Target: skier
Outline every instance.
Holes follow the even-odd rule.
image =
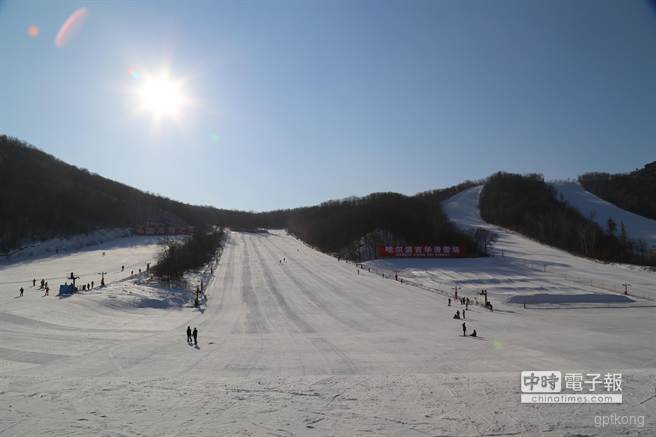
[[[20,295],[22,298],[24,291],[23,287],[22,286],[20,289]]]
[[[451,306],[451,298],[448,298],[448,306]]]
[[[43,278],[42,277],[40,284],[41,284],[40,287],[42,290],[44,287],[45,282]]]
[[[192,335],[193,335],[194,343],[195,346],[198,346],[197,337],[198,336],[198,332],[197,328],[194,328]]]
[[[395,274],[395,280],[398,281],[398,274]]]
[[[36,280],[34,277],[33,282],[33,286],[34,288],[36,284]]]
[[[465,302],[466,309],[468,310],[469,300],[469,298],[467,298]]]
[[[192,331],[189,325],[187,328],[187,343],[190,344],[191,344],[192,340]]]
[[[91,288],[94,288],[94,281],[91,281]]]
[[[462,325],[463,332],[463,336],[466,336],[466,328],[467,330],[466,325],[464,321]]]
[[[122,265],[121,270],[122,273],[124,270],[124,265]]]
[[[49,288],[46,284],[45,288],[45,292],[44,296],[49,296]]]
[[[465,316],[465,311],[463,308],[462,315],[462,319],[463,319],[467,318]]]

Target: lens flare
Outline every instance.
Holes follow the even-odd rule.
[[[39,27],[35,25],[29,25],[26,31],[28,36],[32,38],[34,38],[38,37],[39,33]]]
[[[88,8],[82,7],[73,12],[67,19],[60,28],[55,39],[55,47],[60,48],[67,44],[74,36],[80,28],[88,15]]]
[[[138,80],[141,78],[141,74],[140,73],[137,69],[131,67],[129,68],[128,69],[128,73],[134,80]]]

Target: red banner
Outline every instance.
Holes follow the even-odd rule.
[[[385,245],[378,245],[378,256],[381,257],[460,257],[464,256],[464,247],[460,246],[446,245],[395,245],[391,246]]]

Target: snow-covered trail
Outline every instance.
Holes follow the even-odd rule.
[[[633,213],[620,208],[615,205],[600,198],[592,193],[587,191],[578,182],[554,182],[550,184],[555,188],[557,195],[562,196],[567,203],[578,210],[586,217],[590,217],[604,229],[607,229],[609,218],[613,220],[617,226],[616,235],[620,235],[620,231],[621,223],[625,225],[628,238],[636,241],[643,240],[646,244],[648,248],[656,249],[656,221]]]
[[[39,324],[38,316],[11,319],[11,312],[0,316],[0,336],[13,335],[11,351],[0,348],[0,357],[9,362],[29,361],[30,367],[7,367],[0,379],[0,435],[88,435],[92,434],[203,435],[310,435],[406,435],[554,434],[594,430],[594,414],[631,410],[653,417],[653,411],[638,403],[651,395],[656,357],[649,347],[656,324],[652,309],[642,308],[601,314],[594,310],[579,310],[575,315],[558,312],[527,312],[517,308],[501,306],[493,313],[474,306],[467,313],[467,326],[478,331],[480,338],[461,337],[461,321],[450,318],[456,308],[447,306],[445,297],[363,271],[312,249],[281,231],[267,234],[232,233],[208,292],[208,304],[202,313],[191,308],[117,311],[115,326],[144,317],[153,330],[131,332],[129,323],[117,331],[85,331],[76,320],[42,327],[43,338],[33,338],[34,332],[20,325]],[[522,369],[621,370],[630,375],[625,390],[625,405],[609,407],[597,406],[538,408],[519,404],[519,373]],[[44,311],[62,312],[76,301],[63,300],[49,303],[33,302]],[[50,357],[52,343],[74,344],[76,336],[80,345],[69,353]],[[184,333],[187,323],[199,329],[199,348],[187,345]],[[152,311],[159,312],[159,326]]]

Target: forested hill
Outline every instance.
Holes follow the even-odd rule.
[[[552,187],[544,182],[543,177],[535,174],[523,175],[504,173],[498,173],[488,178],[480,197],[480,210],[482,218],[488,222],[514,230],[543,243],[580,255],[605,261],[652,265],[656,263],[653,255],[636,251],[633,243],[623,235],[618,236],[608,233],[591,220],[566,203],[557,198]]]
[[[224,210],[206,206],[193,206],[139,190],[68,164],[17,139],[3,135],[0,138],[0,252],[8,251],[25,242],[63,236],[111,227],[128,227],[149,221],[180,225],[193,225],[218,224],[235,227],[286,227],[286,212],[280,211],[258,214],[238,211]]]
[[[579,181],[584,188],[599,197],[624,209],[645,217],[656,219],[656,160],[631,173],[619,174],[597,173],[588,173],[579,177]]]
[[[457,230],[443,215],[439,205],[440,201],[474,184],[469,181],[454,187],[429,191],[413,196],[390,193],[378,193],[363,197],[326,202],[316,206],[259,213],[220,209],[208,206],[194,206],[142,191],[68,164],[15,138],[0,135],[0,249],[0,253],[9,251],[28,242],[86,232],[109,227],[129,227],[150,222],[157,222],[175,225],[220,225],[242,230],[251,230],[255,228],[288,228],[290,232],[323,251],[358,257],[353,251],[360,243],[363,237],[367,237],[371,244],[387,242],[458,244],[463,245],[471,256],[478,253],[471,238]]]

